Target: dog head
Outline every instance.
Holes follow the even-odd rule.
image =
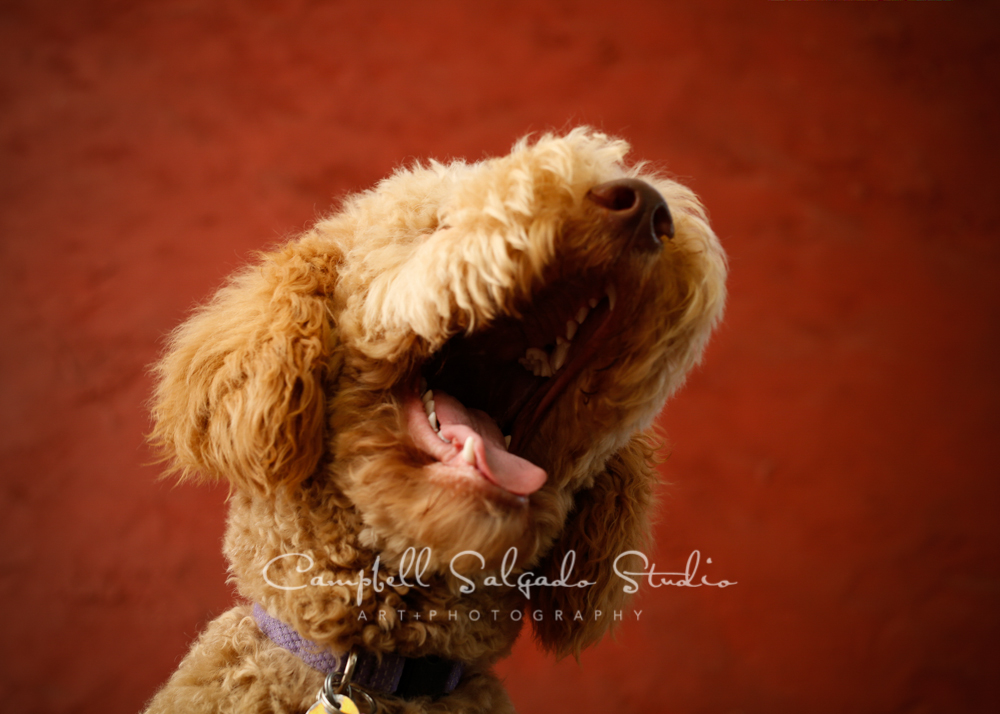
[[[279,488],[307,490],[317,513],[336,503],[338,538],[351,540],[355,552],[377,553],[391,567],[410,548],[431,548],[430,570],[444,573],[458,552],[481,553],[487,569],[495,568],[511,547],[517,548],[517,567],[547,571],[569,549],[592,577],[606,580],[610,555],[642,542],[655,477],[646,429],[700,356],[724,304],[725,258],[695,195],[682,185],[625,162],[627,143],[579,128],[565,135],[520,141],[509,155],[476,163],[434,163],[401,170],[371,190],[349,198],[339,212],[235,279],[176,333],[159,370],[154,436],[181,469],[226,477],[254,498],[269,499]],[[543,641],[558,649],[583,645],[594,635],[541,630]]]

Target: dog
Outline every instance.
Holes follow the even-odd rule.
[[[236,275],[174,332],[155,370],[151,441],[180,478],[222,479],[230,483],[230,507],[224,547],[239,595],[246,600],[208,625],[147,712],[513,712],[513,706],[491,666],[509,654],[523,624],[529,622],[540,645],[558,656],[577,653],[602,638],[628,596],[616,571],[616,557],[644,545],[656,487],[654,419],[700,357],[725,305],[726,258],[693,191],[626,159],[628,143],[585,127],[518,141],[509,155],[473,163],[416,163],[343,202],[339,211]]]

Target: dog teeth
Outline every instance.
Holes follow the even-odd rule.
[[[432,429],[437,433],[439,429],[439,423],[437,419],[435,402],[433,398],[433,390],[429,390],[424,391],[421,398],[424,410]],[[426,387],[426,382],[421,378],[422,386]],[[448,441],[442,437],[443,441]]]
[[[539,348],[528,348],[525,353],[524,357],[519,359],[519,363],[535,376],[547,377],[551,376],[553,370],[547,353]]]
[[[596,308],[597,305],[599,301],[595,298],[590,298],[592,299],[589,299],[588,303],[591,309]]]
[[[468,463],[472,465],[475,465],[474,442],[474,437],[470,436],[466,439],[461,455],[463,459]]]
[[[615,305],[616,299],[616,289],[614,285],[609,285],[606,289],[606,294],[609,300],[609,307],[613,310]]]
[[[435,401],[431,398],[425,400],[423,406],[429,422],[434,430],[437,431],[439,427],[436,415]],[[426,393],[430,395],[430,392]]]
[[[555,337],[556,346],[551,355],[539,348],[533,347],[526,349],[524,356],[517,361],[520,365],[537,377],[550,377],[565,364],[570,346],[580,327],[589,314],[590,310],[587,306],[581,306],[576,313],[576,319],[570,319],[566,321],[565,337],[560,335]],[[609,301],[613,304],[614,287],[611,287]],[[589,301],[592,307],[598,303],[594,298]]]
[[[521,358],[518,360],[520,365],[535,376],[540,376],[541,367],[537,361],[526,358]]]
[[[507,446],[508,450],[511,442],[511,435],[508,435],[504,437],[506,448]]]
[[[558,371],[562,367],[565,362],[570,346],[569,342],[564,342],[558,345],[555,350],[552,357],[552,367],[554,371]]]
[[[525,353],[525,358],[529,360],[534,360],[540,362],[546,362],[548,357],[544,351],[538,348],[528,348]]]
[[[437,432],[439,428],[439,425],[436,414],[436,407],[432,390],[427,390],[422,396],[423,406],[429,422],[433,429]]]

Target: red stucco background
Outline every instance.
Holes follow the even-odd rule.
[[[503,152],[524,132],[589,123],[632,140],[636,155],[665,166],[701,193],[732,260],[728,316],[700,369],[662,418],[672,440],[653,560],[679,568],[693,548],[714,560],[707,573],[739,582],[727,590],[645,590],[637,606],[644,614],[576,662],[545,659],[525,637],[500,669],[520,711],[811,712],[986,712],[998,701],[1000,573],[998,442],[1000,287],[998,232],[998,12],[987,2],[800,3],[764,2],[263,2],[5,0],[0,5],[0,419],[0,602],[3,611],[0,700],[10,712],[132,712],[167,678],[200,628],[233,600],[220,553],[225,490],[159,482],[143,440],[151,363],[165,334],[254,250],[297,232],[348,191],[363,189],[411,157],[479,157]]]

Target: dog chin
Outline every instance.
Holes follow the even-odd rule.
[[[516,568],[527,567],[536,558],[547,524],[561,519],[546,515],[557,509],[558,496],[544,487],[545,472],[531,464],[530,478],[541,479],[532,493],[514,493],[496,482],[512,477],[502,471],[508,466],[489,463],[498,456],[487,450],[496,450],[499,437],[474,419],[471,427],[450,421],[436,431],[428,420],[424,404],[415,387],[399,398],[400,422],[405,429],[398,447],[385,449],[375,458],[364,458],[345,487],[345,494],[360,512],[364,525],[358,537],[361,546],[378,553],[384,567],[398,567],[409,549],[429,550],[427,574],[450,574],[452,560],[457,554],[472,550],[483,557],[486,570],[499,568],[508,549],[517,548]],[[457,572],[479,573],[481,563],[477,558],[464,557],[456,565]],[[469,438],[473,444],[472,464],[462,453]],[[439,400],[448,420],[456,417],[444,403],[448,399],[441,394]],[[462,445],[443,441],[449,436]]]
[[[529,499],[509,494],[480,476],[470,474],[467,469],[458,469],[438,463],[433,463],[408,474],[409,479],[421,482],[413,491],[427,496],[414,504],[415,508],[406,512],[393,508],[391,515],[382,510],[373,520],[376,526],[361,537],[361,543],[379,552],[383,565],[397,569],[409,550],[428,551],[427,572],[433,574],[449,574],[452,570],[452,560],[461,553],[475,552],[484,560],[467,557],[457,559],[454,572],[474,575],[482,569],[495,570],[500,567],[505,555],[512,548],[516,550],[515,568],[527,568],[537,559],[540,527],[539,521],[548,521],[541,514],[544,509],[533,507]],[[396,522],[396,529],[384,527],[386,522]],[[405,526],[397,525],[406,518],[411,519]]]

